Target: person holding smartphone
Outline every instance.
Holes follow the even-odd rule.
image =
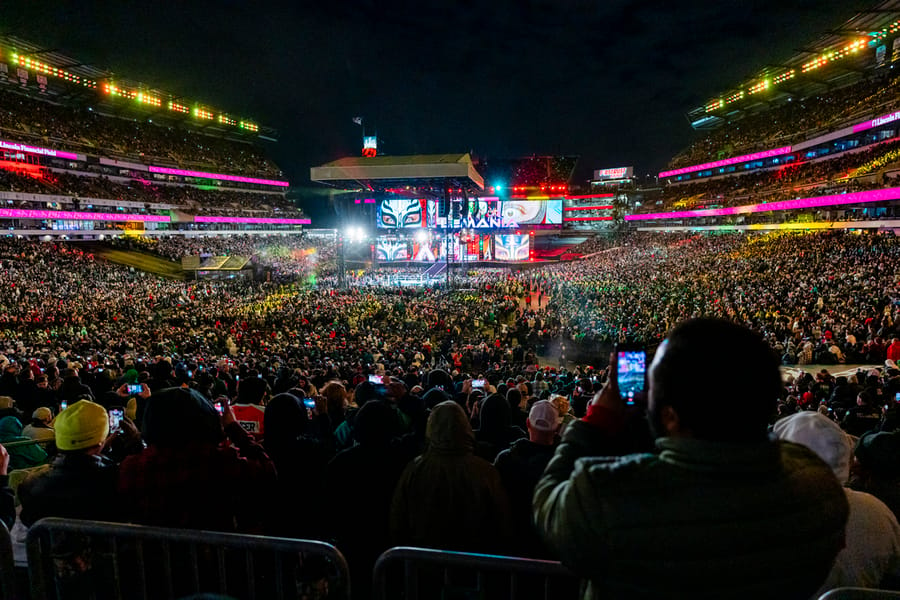
[[[640,357],[612,355],[609,381],[593,399],[584,418],[571,423],[536,488],[533,503],[535,522],[540,535],[567,567],[588,581],[584,598],[653,598],[694,597],[755,598],[762,594],[777,598],[810,598],[824,580],[843,544],[848,514],[847,499],[832,470],[807,447],[770,440],[767,427],[782,389],[779,361],[761,336],[732,322],[712,319],[693,319],[677,325],[657,351],[648,371],[646,417],[655,438],[656,453],[642,452],[634,424],[643,420],[644,409],[636,392],[634,407],[621,394],[618,369],[624,359],[634,368]],[[629,385],[643,385],[630,373]]]

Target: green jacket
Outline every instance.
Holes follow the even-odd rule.
[[[610,437],[591,424],[576,420],[566,431],[561,443],[536,488],[533,504],[537,529],[564,564],[587,581],[583,598],[767,598],[809,598],[824,580],[842,544],[849,509],[844,492],[828,466],[807,448],[792,443],[728,444],[685,438],[662,438],[656,441],[661,453],[609,457]]]

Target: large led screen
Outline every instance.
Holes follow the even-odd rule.
[[[500,213],[501,218],[515,223],[519,225],[562,225],[562,199],[556,199],[552,200],[506,200],[501,202]]]
[[[383,200],[378,204],[376,217],[377,227],[388,229],[419,228],[426,228],[426,199],[391,198]]]
[[[377,241],[375,250],[376,260],[385,262],[400,261],[408,261],[410,256],[409,251],[409,243],[405,240],[391,240],[382,238]]]
[[[495,260],[500,261],[525,261],[529,259],[530,243],[530,235],[494,235],[494,252]]]

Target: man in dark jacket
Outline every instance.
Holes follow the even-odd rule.
[[[553,456],[556,446],[556,435],[561,423],[559,412],[549,401],[543,400],[537,402],[533,405],[526,422],[529,438],[516,440],[509,448],[499,453],[494,463],[510,499],[514,526],[518,538],[517,555],[538,558],[553,558],[537,535],[533,523],[531,507],[534,490],[546,467]]]
[[[584,419],[571,423],[534,494],[536,527],[564,564],[588,581],[584,598],[809,598],[824,581],[842,544],[849,510],[845,493],[828,465],[802,445],[769,440],[766,429],[781,389],[778,360],[760,336],[731,322],[699,318],[679,324],[660,347],[650,368],[648,414],[660,454],[629,454],[633,442],[623,435],[630,415],[619,395],[613,360],[610,382],[593,400]],[[722,401],[722,389],[730,389],[728,401]]]
[[[82,383],[77,370],[73,368],[67,368],[61,374],[63,381],[58,393],[59,400],[64,401],[71,404],[83,398],[88,399],[93,399],[94,397],[90,387]]]
[[[113,521],[119,517],[116,507],[116,488],[117,468],[115,462],[101,454],[105,442],[109,432],[108,412],[101,406],[85,399],[71,405],[54,420],[55,439],[59,452],[47,469],[32,474],[19,485],[18,492],[22,507],[20,518],[27,528],[43,517],[59,517]]]

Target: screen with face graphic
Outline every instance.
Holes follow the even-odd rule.
[[[376,219],[377,227],[387,229],[422,228],[426,227],[426,199],[393,198],[381,200],[378,205]]]
[[[502,201],[500,210],[501,216],[520,225],[562,225],[562,199],[551,199],[549,200],[508,200]]]
[[[405,240],[390,239],[384,238],[379,238],[376,243],[375,254],[376,260],[388,262],[393,261],[406,261],[410,259],[409,243]]]
[[[530,243],[530,235],[494,235],[494,259],[498,261],[525,261],[529,259]]]

